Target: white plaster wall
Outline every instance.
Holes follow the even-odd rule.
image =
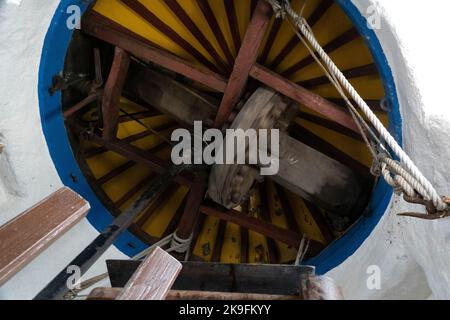
[[[43,40],[59,0],[0,0],[0,143],[5,144],[5,150],[0,156],[0,226],[43,198],[60,188],[62,184],[52,163],[41,127],[38,105],[38,73]],[[79,224],[7,283],[0,288],[0,299],[31,299],[84,248],[95,238],[98,232],[84,219]],[[105,270],[104,259],[108,257],[124,258],[117,249],[111,248],[89,274],[97,275]]]
[[[442,0],[429,0],[425,3],[421,0],[353,0],[364,14],[373,2],[383,15],[382,28],[376,31],[385,50],[396,80],[404,124],[405,149],[437,187],[440,193],[449,194],[450,169],[447,160],[450,156],[447,139],[450,115],[447,97],[447,82],[446,75],[450,73],[450,64],[447,60],[448,42],[445,38],[447,30],[447,15],[450,11],[450,2]],[[59,0],[0,0],[0,97],[0,143],[7,145],[4,153],[0,155],[0,224],[4,223],[61,186],[61,182],[51,161],[40,126],[37,92],[38,69],[44,36]],[[329,273],[343,287],[346,297],[352,299],[423,299],[427,298],[450,299],[450,219],[432,222],[395,217],[395,213],[407,210],[403,202],[395,200],[390,211],[359,250],[343,264]],[[31,299],[59,271],[98,234],[87,221],[84,220],[0,289],[0,299]],[[367,290],[367,268],[372,264],[381,268],[381,290]],[[104,262],[100,261],[88,274],[98,274],[104,270]],[[104,256],[122,258],[122,254],[113,248]]]
[[[450,28],[448,24],[448,16],[450,12],[450,1],[430,0],[425,2],[421,0],[353,0],[363,14],[370,5],[375,5],[382,16],[381,29],[376,31],[387,56],[396,81],[404,127],[404,145],[406,151],[436,187],[440,194],[450,194],[450,147],[449,138],[450,112],[448,98],[448,75],[450,71],[450,63],[448,58],[449,44],[445,39]],[[360,249],[342,265],[328,274],[333,277],[342,285],[347,298],[361,299],[426,298],[432,293],[434,299],[450,299],[450,219],[440,220],[434,222],[395,217],[396,213],[421,209],[407,204],[396,199],[393,203],[390,211]],[[368,290],[366,284],[368,276],[367,267],[371,265],[379,265],[382,277],[381,290]]]

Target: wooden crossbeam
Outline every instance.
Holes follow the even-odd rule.
[[[12,277],[76,224],[88,213],[90,207],[87,201],[70,189],[64,187],[43,200],[0,228],[0,286]]]
[[[263,66],[256,64],[250,69],[250,76],[297,102],[317,112],[351,130],[359,134],[359,130],[350,114],[338,106],[316,94],[284,78],[274,72]]]
[[[181,263],[169,254],[157,246],[141,264],[124,288],[116,298],[116,300],[164,300],[182,268]]]
[[[236,224],[240,226],[256,232],[268,237],[286,244],[295,248],[299,247],[301,239],[300,235],[289,230],[281,228],[265,221],[249,216],[245,215],[234,210],[225,210],[217,208],[211,205],[202,205],[200,208],[200,212],[206,215],[218,218],[222,220]],[[323,248],[323,245],[311,239],[310,246],[311,251],[317,253]]]
[[[131,54],[143,60],[152,62],[189,78],[219,92],[224,92],[227,84],[227,80],[219,74],[190,62],[182,59],[168,52],[157,47],[153,44],[134,33],[126,29],[107,18],[93,11],[91,11],[83,16],[82,23],[82,30],[86,33],[125,50]]]
[[[234,107],[241,97],[245,89],[249,77],[249,73],[254,63],[256,62],[259,50],[270,21],[272,14],[272,9],[268,3],[263,0],[260,0],[256,8],[246,32],[245,36],[234,65],[233,71],[231,75],[215,120],[215,127],[220,128],[226,123]],[[225,1],[230,3],[233,1]]]
[[[91,132],[86,132],[85,138],[108,149],[121,155],[137,163],[140,163],[150,168],[155,172],[161,174],[166,172],[169,167],[169,163],[157,157],[151,153],[146,151],[127,143],[120,140],[116,140],[112,141],[104,139],[96,134]],[[174,179],[179,183],[185,185],[190,186],[194,177],[188,172],[183,172],[178,176]]]

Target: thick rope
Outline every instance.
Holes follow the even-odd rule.
[[[436,208],[440,211],[448,210],[448,206],[439,195],[427,178],[423,175],[414,163],[388,131],[347,79],[345,76],[334,63],[318,42],[305,19],[294,11],[289,2],[285,0],[281,3],[276,0],[266,0],[272,7],[277,18],[283,18],[290,17],[295,25],[313,48],[318,54],[328,70],[356,103],[381,137],[398,157],[416,183],[411,184],[422,196],[425,200],[431,200]],[[409,187],[405,185],[406,189],[405,192],[410,192]],[[407,181],[407,177],[401,175],[402,178]],[[403,180],[396,179],[396,184]]]

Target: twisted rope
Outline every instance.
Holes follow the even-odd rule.
[[[432,201],[437,210],[444,211],[448,209],[448,205],[443,200],[429,181],[421,172],[388,131],[340,70],[331,59],[318,42],[306,20],[295,11],[291,6],[289,1],[285,0],[281,2],[276,0],[266,0],[272,7],[276,17],[285,19],[286,17],[290,17],[293,24],[301,31],[300,39],[304,37],[320,57],[329,72],[339,85],[337,89],[347,102],[349,100],[340,88],[345,90],[355,102],[385,142],[398,157],[406,170],[402,167],[403,170],[398,170],[398,174],[402,179],[396,178],[386,181],[401,187],[405,193],[411,193],[411,188],[414,188],[424,199]],[[398,169],[397,165],[402,166],[397,163],[394,167]],[[353,115],[354,110],[350,109]],[[405,181],[409,184],[408,186]]]

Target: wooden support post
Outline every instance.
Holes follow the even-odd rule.
[[[220,128],[226,123],[234,107],[241,97],[243,93],[249,77],[250,70],[254,64],[256,62],[260,47],[269,24],[272,14],[272,9],[268,3],[263,0],[260,0],[258,3],[251,21],[248,27],[241,47],[237,56],[233,70],[216,117],[215,127]]]
[[[0,286],[12,277],[70,229],[84,217],[85,217],[90,208],[89,204],[77,194],[68,188],[62,188],[23,213],[0,228]]]
[[[259,219],[249,216],[244,215],[236,211],[232,210],[227,211],[210,206],[204,205],[200,207],[200,212],[209,216],[212,216],[228,222],[234,223],[242,227],[244,227],[268,237],[286,244],[295,248],[299,247],[301,239],[300,235],[289,230],[281,228]],[[310,248],[313,253],[318,252],[323,246],[319,242],[311,241]]]
[[[169,254],[157,246],[141,264],[138,269],[128,282],[122,291],[117,297],[116,300],[164,300],[182,268],[181,263]]]
[[[210,88],[224,93],[228,81],[220,75],[209,70],[182,59],[166,51],[156,47],[138,35],[125,29],[121,26],[99,14],[93,11],[89,11],[82,19],[82,30],[86,33],[123,49],[135,56],[146,61],[149,61],[185,76]]]
[[[350,114],[342,108],[337,106],[331,102],[312,92],[286,79],[272,71],[260,65],[255,64],[250,71],[250,76],[297,102],[312,110],[321,114],[330,119],[355,132],[359,133],[359,130]]]
[[[204,198],[206,189],[206,178],[201,174],[197,174],[189,193],[187,202],[176,233],[179,238],[185,240],[189,239],[192,235],[194,231],[195,225],[198,219],[199,212],[199,208]]]
[[[105,86],[102,101],[103,127],[103,137],[108,140],[114,140],[116,137],[118,128],[120,105],[119,107],[120,100],[127,75],[130,62],[130,58],[127,52],[116,46],[113,62],[108,79]]]

